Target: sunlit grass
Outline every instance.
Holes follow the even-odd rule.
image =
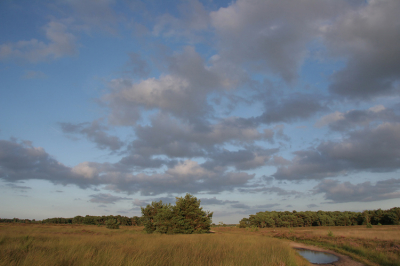
[[[281,231],[295,230],[296,232],[300,232],[314,235],[315,236],[326,236],[328,231],[331,231],[334,236],[352,237],[359,238],[371,239],[390,240],[400,240],[400,226],[396,225],[390,225],[380,226],[374,225],[373,228],[368,228],[364,225],[357,226],[335,226],[327,227],[329,226],[307,227],[298,227],[290,229],[282,228],[278,228],[274,231]],[[269,231],[273,231],[274,229],[267,228],[269,229],[259,229],[262,230]]]
[[[285,266],[294,265],[306,265],[285,242],[258,234],[250,234],[243,230],[229,231],[217,231],[216,233],[196,235],[174,235],[144,234],[141,227],[123,227],[117,230],[111,230],[104,227],[67,225],[11,225],[1,224],[0,229],[0,265],[273,265]]]
[[[294,228],[264,229],[260,230],[262,234],[278,237],[311,244],[333,249],[337,251],[351,256],[369,265],[400,266],[400,226],[374,226],[372,229],[365,226],[348,226],[346,227],[320,227]]]

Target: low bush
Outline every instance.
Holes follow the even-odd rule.
[[[120,224],[117,219],[111,218],[112,219],[108,219],[106,222],[106,227],[110,229],[119,229],[119,224]]]

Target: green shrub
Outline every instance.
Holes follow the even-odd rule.
[[[367,223],[366,227],[368,228],[372,228],[372,224],[371,223]]]
[[[120,224],[117,219],[111,218],[112,219],[108,219],[106,222],[106,227],[110,229],[119,229],[119,224]]]

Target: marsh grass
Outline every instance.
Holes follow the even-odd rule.
[[[175,235],[145,234],[142,227],[129,227],[121,226],[119,230],[109,230],[104,227],[67,225],[2,225],[0,227],[0,265],[120,265],[234,265],[269,265],[273,266],[306,265],[284,241],[268,237],[252,232],[247,233],[243,230],[230,231],[196,235]]]
[[[282,238],[329,248],[350,256],[368,265],[396,266],[400,266],[400,226],[378,226],[371,228],[366,228],[366,226],[350,226],[348,227],[339,227],[297,228],[291,231],[287,229],[280,229],[275,231],[271,230],[264,230],[264,234],[270,235],[278,238]]]

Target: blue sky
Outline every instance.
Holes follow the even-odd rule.
[[[358,211],[399,206],[400,190],[400,45],[400,2],[395,0],[284,1],[280,0],[196,1],[137,1],[97,0],[17,1],[5,0],[0,2],[0,183],[1,217],[38,219],[82,215],[113,215],[140,216],[140,207],[154,201],[174,203],[175,198],[190,193],[201,199],[203,208],[214,212],[213,222],[237,223],[241,218],[265,210],[321,210]]]

